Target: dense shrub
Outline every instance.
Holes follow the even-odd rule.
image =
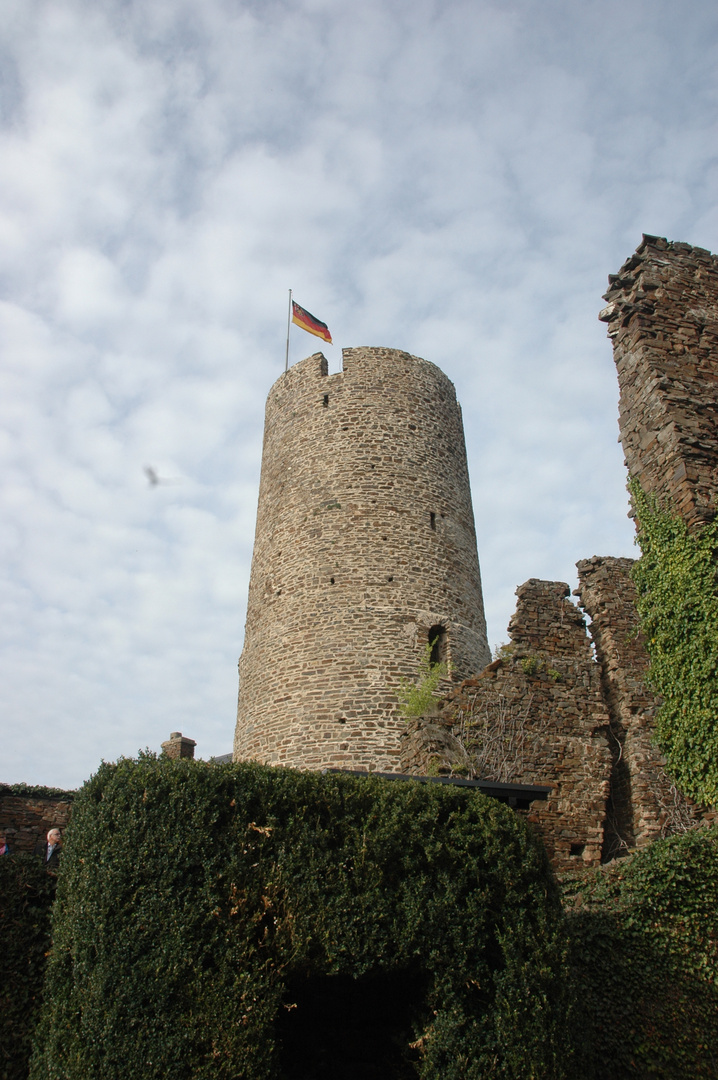
[[[630,859],[587,876],[578,895],[582,901],[569,917],[572,962],[577,982],[576,1000],[582,1005],[576,1029],[584,1034],[584,1075],[587,1080],[687,1080],[713,1080],[718,1074],[718,828],[712,827],[658,841]]]
[[[40,861],[31,855],[13,855],[0,857],[0,1080],[22,1080],[26,1077],[33,1031],[38,1017],[47,952],[50,944],[51,909],[55,888],[55,878],[48,874]]]
[[[565,965],[559,897],[541,844],[511,810],[470,790],[238,765],[144,759],[103,766],[77,795],[58,896],[44,1012],[32,1072],[34,1080],[266,1079],[283,1074],[276,1016],[290,1015],[297,987],[319,977],[353,982],[394,972],[424,988],[413,1018],[414,1068],[397,1074],[445,1080],[498,1077],[522,1080],[565,1077]]]
[[[694,529],[642,492],[635,480],[629,485],[637,518],[637,537],[642,554],[633,571],[638,593],[637,605],[650,659],[649,682],[664,700],[657,717],[657,739],[667,759],[667,767],[681,790],[702,803],[718,805],[718,519]]]

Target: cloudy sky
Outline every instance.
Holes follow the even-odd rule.
[[[341,346],[382,345],[405,349],[439,364],[454,382],[463,406],[491,644],[505,640],[516,586],[531,576],[575,582],[575,561],[593,554],[634,554],[617,426],[617,388],[609,343],[597,318],[606,281],[648,232],[718,250],[718,7],[705,0],[362,0],[3,0],[0,24],[0,686],[2,781],[76,786],[105,760],[159,745],[173,729],[194,737],[202,757],[231,750],[259,474],[264,399],[283,369],[287,291],[331,328],[336,346],[324,348],[332,371],[340,370]],[[292,338],[292,361],[314,352],[319,342],[297,329]],[[146,465],[164,482],[150,485]]]

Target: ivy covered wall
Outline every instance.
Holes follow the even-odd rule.
[[[473,791],[241,765],[209,766],[203,762],[143,759],[103,765],[76,797],[58,894],[43,1018],[31,1074],[34,1080],[255,1079],[299,1075],[282,1056],[281,1028],[287,1015],[310,1022],[312,994],[336,999],[345,985],[370,980],[388,996],[386,978],[412,992],[409,1012],[396,1000],[404,1037],[392,1075],[454,1080],[484,1077],[560,1078],[570,1076],[566,1020],[569,995],[559,897],[541,842],[510,809]],[[341,1075],[341,1064],[330,1066],[321,1076]]]
[[[586,1080],[712,1080],[718,1075],[718,828],[713,825],[655,842],[631,858],[591,872],[565,887],[575,998],[579,1008],[574,1016],[579,1078]]]
[[[718,805],[718,520],[692,527],[642,491],[636,480],[629,485],[636,515],[637,535],[642,554],[632,570],[637,587],[637,604],[650,661],[649,683],[664,698],[656,719],[656,736],[667,760],[667,767],[682,792],[709,806]]]
[[[31,855],[16,854],[0,858],[0,1080],[23,1080],[26,1076],[33,1034],[40,1012],[47,951],[51,940],[50,934],[52,907],[57,879],[47,872],[41,861]]]

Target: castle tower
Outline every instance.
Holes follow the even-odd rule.
[[[329,376],[326,359],[317,353],[294,366],[274,383],[267,400],[260,490],[240,682],[234,758],[308,768],[337,767],[394,771],[399,769],[399,736],[404,724],[398,713],[397,690],[401,678],[413,679],[427,641],[438,639],[433,654],[447,662],[452,675],[463,677],[482,669],[489,659],[461,413],[452,383],[435,365],[397,350],[378,348],[343,349],[343,372]]]

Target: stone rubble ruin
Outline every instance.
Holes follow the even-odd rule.
[[[566,583],[530,580],[517,589],[518,604],[509,626],[510,644],[489,660],[460,411],[450,381],[433,365],[393,349],[345,349],[343,373],[331,377],[320,353],[300,363],[279,379],[269,395],[256,537],[239,698],[235,760],[255,759],[303,768],[327,767],[447,775],[552,786],[551,796],[528,811],[558,869],[595,866],[716,816],[683,797],[667,776],[652,734],[659,701],[646,685],[648,659],[638,622],[630,559],[595,556],[578,562],[578,608]],[[607,323],[618,375],[620,435],[630,476],[696,527],[715,516],[718,496],[718,257],[702,249],[648,235],[610,281],[600,319]],[[448,659],[451,679],[432,714],[403,722],[397,710],[397,685],[414,674],[422,652],[435,639],[436,659]]]

